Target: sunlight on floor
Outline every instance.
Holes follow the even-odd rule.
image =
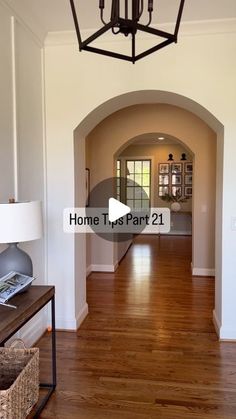
[[[151,249],[149,245],[145,245],[143,244],[141,245],[135,245],[132,250],[132,272],[136,275],[136,279],[141,279],[145,280],[148,279],[146,275],[150,275],[151,271]]]

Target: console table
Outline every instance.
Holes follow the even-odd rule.
[[[167,234],[178,235],[192,235],[192,213],[188,211],[179,211],[177,212],[171,211],[171,229],[169,233]]]
[[[15,333],[31,319],[45,306],[50,302],[51,304],[51,313],[52,331],[51,335],[52,343],[52,350],[51,354],[52,360],[52,383],[44,384],[40,384],[40,387],[48,390],[44,397],[34,409],[34,418],[39,417],[40,413],[46,404],[56,387],[56,343],[55,320],[55,286],[31,286],[25,293],[19,294],[14,297],[10,300],[10,304],[16,305],[16,309],[8,307],[0,306],[0,346],[4,346],[5,342],[11,338]]]

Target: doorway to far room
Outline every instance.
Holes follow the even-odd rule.
[[[137,208],[160,207],[169,207],[171,211],[171,231],[167,234],[176,235],[192,235],[192,209],[193,181],[194,171],[193,173],[194,158],[193,153],[177,140],[162,134],[157,134],[146,136],[133,142],[118,155],[116,160],[117,184],[117,199],[129,206],[133,209]],[[127,179],[122,188],[121,177]]]

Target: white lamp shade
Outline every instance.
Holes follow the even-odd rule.
[[[15,243],[29,241],[39,239],[42,235],[42,207],[40,201],[33,201],[31,202],[18,203],[4,204],[0,204],[0,243]]]

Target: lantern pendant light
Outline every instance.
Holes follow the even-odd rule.
[[[110,7],[110,19],[106,21],[105,14],[107,0],[98,0],[98,10],[100,14],[101,22],[103,26],[93,34],[83,41],[81,36],[79,24],[78,13],[74,0],[70,0],[71,8],[79,46],[80,51],[84,50],[124,60],[134,63],[150,54],[155,52],[173,43],[177,43],[178,34],[184,6],[185,0],[181,0],[178,9],[174,32],[170,33],[151,26],[152,22],[154,7],[159,7],[154,5],[159,0],[111,0]],[[131,40],[131,54],[129,55],[119,53],[92,46],[91,43],[97,39],[110,30],[115,35],[122,34],[126,37],[130,36]],[[162,39],[162,41],[156,45],[142,52],[137,54],[136,49],[136,37],[138,32],[142,32],[150,34]],[[90,3],[86,1],[83,7],[87,7],[86,3]],[[173,0],[164,0],[167,2]]]

